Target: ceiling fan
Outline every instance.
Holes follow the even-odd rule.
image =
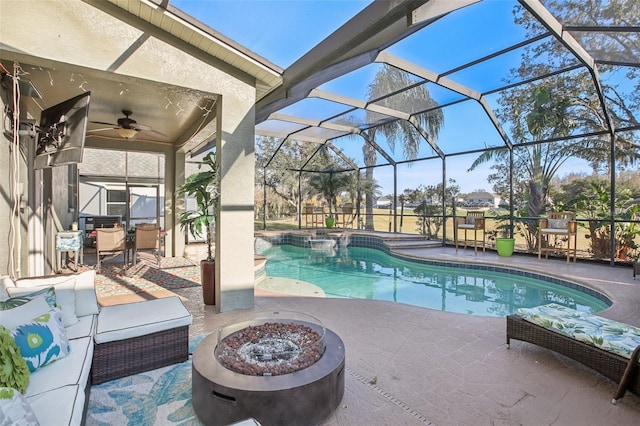
[[[138,132],[144,132],[150,135],[150,136],[162,139],[168,139],[165,135],[159,132],[155,131],[149,126],[137,123],[134,119],[130,118],[132,111],[123,109],[122,112],[125,116],[117,119],[117,124],[109,123],[105,122],[91,121],[91,123],[106,125],[111,126],[111,127],[90,130],[87,132],[97,132],[115,130],[118,134],[118,135],[124,139],[130,140],[137,136]]]

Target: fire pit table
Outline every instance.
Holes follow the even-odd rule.
[[[253,417],[264,426],[282,424],[310,424],[319,423],[334,411],[342,399],[344,392],[345,347],[339,336],[322,326],[319,320],[309,315],[293,312],[276,311],[257,315],[257,318],[224,326],[215,333],[205,338],[197,347],[193,355],[192,380],[193,408],[199,419],[207,425],[225,425]]]

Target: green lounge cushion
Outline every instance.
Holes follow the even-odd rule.
[[[589,344],[619,355],[629,359],[634,349],[640,345],[640,328],[598,316],[587,312],[579,311],[557,304],[550,304],[531,308],[521,308],[517,310],[517,314],[527,321],[584,343]]]

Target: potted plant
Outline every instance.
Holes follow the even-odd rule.
[[[182,230],[187,230],[194,237],[205,234],[207,247],[207,258],[201,261],[201,280],[204,303],[208,305],[215,305],[215,262],[213,254],[213,227],[215,223],[215,213],[218,197],[218,172],[214,152],[210,152],[203,159],[203,163],[199,166],[206,169],[188,177],[183,185],[178,189],[177,194],[195,198],[196,208],[182,213],[178,219]]]
[[[496,239],[496,248],[498,255],[507,257],[512,255],[514,251],[515,243],[515,239],[508,237],[500,237]]]
[[[496,229],[488,233],[490,240],[495,240],[495,245],[498,255],[506,257],[513,255],[515,244],[515,239],[511,237],[511,227],[508,216],[498,215],[496,218]]]
[[[325,226],[328,228],[333,228],[333,227],[335,223],[335,217],[330,214],[326,216],[325,221]]]

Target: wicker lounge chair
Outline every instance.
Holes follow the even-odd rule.
[[[535,344],[554,351],[575,360],[605,376],[619,385],[611,402],[615,404],[622,398],[627,390],[640,396],[640,369],[638,365],[638,359],[640,355],[640,345],[633,352],[630,359],[568,337],[528,321],[517,315],[508,315],[507,320],[507,329],[506,334],[507,348],[510,344],[510,338]]]

